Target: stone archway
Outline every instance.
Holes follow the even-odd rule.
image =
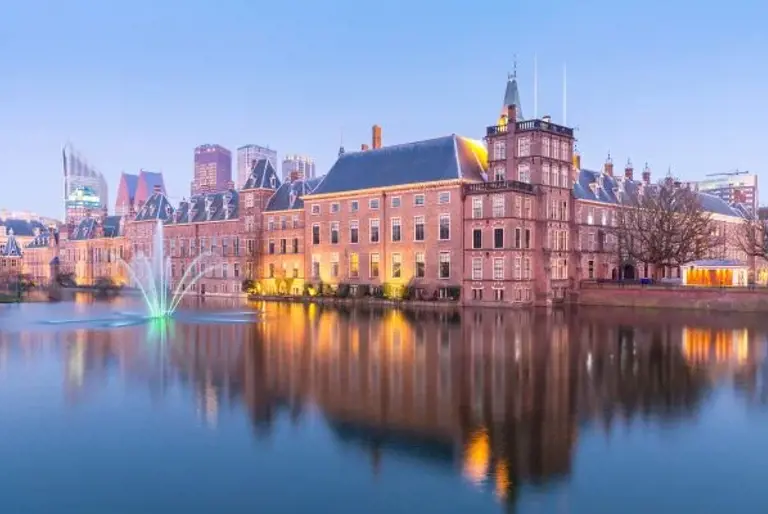
[[[625,263],[622,267],[622,278],[625,280],[634,280],[636,277],[636,270],[634,266],[630,263]]]

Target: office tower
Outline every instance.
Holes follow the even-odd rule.
[[[228,149],[216,144],[207,144],[196,147],[194,153],[194,178],[191,184],[191,194],[194,195],[222,191],[233,187],[232,178],[232,154]]]
[[[295,155],[289,155],[284,158],[282,164],[282,176],[284,181],[289,181],[293,179],[311,179],[316,177],[316,172],[314,160],[307,156]]]
[[[707,193],[717,197],[729,203],[737,203],[744,204],[748,212],[753,215],[757,212],[759,199],[758,196],[758,179],[757,175],[746,172],[737,172],[708,175],[709,179],[695,183],[698,191]]]
[[[93,213],[105,213],[108,205],[108,185],[103,175],[87,162],[85,158],[68,143],[62,150],[62,159],[64,179],[64,199],[67,222],[78,221],[88,214]]]
[[[122,173],[117,192],[117,196],[115,204],[115,215],[122,216],[128,216],[138,212],[157,187],[164,194],[166,194],[163,177],[162,173],[158,173],[142,170],[137,174]]]

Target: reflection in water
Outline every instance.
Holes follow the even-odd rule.
[[[679,423],[696,414],[710,388],[727,380],[752,404],[766,404],[764,334],[731,317],[686,318],[618,311],[608,317],[604,311],[581,310],[574,314],[521,311],[466,310],[460,314],[433,312],[408,313],[370,308],[352,309],[296,304],[263,304],[265,321],[248,325],[207,325],[166,322],[115,330],[78,330],[53,334],[28,332],[0,335],[0,377],[16,360],[33,359],[36,351],[64,352],[66,397],[81,402],[85,392],[99,388],[110,375],[119,374],[129,383],[144,385],[160,400],[175,383],[192,392],[201,420],[215,430],[222,410],[246,406],[257,437],[270,437],[278,413],[285,412],[292,424],[301,424],[308,407],[318,408],[338,441],[367,452],[373,475],[402,454],[457,471],[470,483],[512,506],[522,485],[555,484],[571,473],[573,452],[581,431],[599,429],[609,435],[616,424],[638,418],[667,423]]]

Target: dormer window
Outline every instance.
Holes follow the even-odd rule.
[[[271,188],[275,188],[276,186],[276,177],[273,175],[271,175],[270,180],[270,186]]]

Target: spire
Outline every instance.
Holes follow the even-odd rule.
[[[517,81],[517,62],[515,57],[513,72],[508,74],[508,81],[506,87],[503,106],[505,109],[510,106],[515,106],[516,108],[517,119],[520,120],[524,119],[522,109]]]
[[[343,154],[344,156],[345,150],[343,144],[343,129],[340,133],[340,146],[339,148],[338,155],[340,158]]]

